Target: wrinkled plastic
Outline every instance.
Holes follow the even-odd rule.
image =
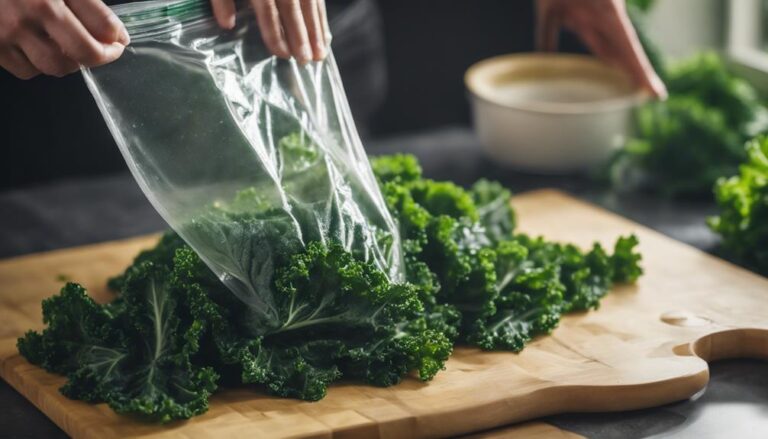
[[[378,265],[393,280],[401,280],[403,270],[397,228],[385,205],[350,114],[333,56],[302,66],[292,60],[282,60],[270,55],[263,44],[251,9],[239,11],[235,30],[225,31],[218,27],[207,8],[207,1],[139,2],[113,8],[125,23],[133,40],[121,58],[112,64],[83,71],[85,79],[129,167],[148,199],[171,227],[195,249],[214,272],[248,305],[271,308],[256,290],[269,286],[257,285],[253,271],[273,271],[274,261],[270,254],[259,260],[255,268],[244,270],[234,251],[262,246],[269,252],[278,251],[268,242],[234,243],[231,231],[201,229],[200,224],[211,215],[211,208],[236,213],[251,207],[233,199],[249,194],[257,196],[255,204],[270,206],[270,218],[279,217],[282,224],[291,224],[282,234],[284,242],[339,241],[347,249]],[[310,153],[292,154],[293,145],[310,146]],[[264,234],[253,233],[248,239],[261,240]]]

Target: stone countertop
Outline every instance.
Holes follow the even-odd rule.
[[[85,179],[61,181],[46,185],[0,192],[0,258],[123,238],[160,231],[167,226],[149,204],[129,174],[119,174]],[[539,188],[556,188],[597,204],[684,242],[709,252],[716,251],[717,238],[704,224],[705,218],[716,211],[710,200],[679,202],[659,199],[651,195],[637,194],[616,195],[583,176],[547,176],[527,175],[503,169],[483,157],[472,131],[461,126],[367,142],[370,154],[409,152],[419,156],[427,176],[437,179],[449,179],[461,184],[469,184],[482,177],[498,180],[517,193]],[[616,438],[677,437],[681,438],[764,437],[768,427],[768,378],[766,362],[755,360],[729,360],[713,365],[710,385],[704,393],[690,400],[654,409],[605,414],[570,414],[551,417],[544,420],[566,430],[595,438]],[[0,382],[0,437],[65,437],[64,433],[31,404],[4,382]]]

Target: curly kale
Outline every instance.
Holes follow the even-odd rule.
[[[97,304],[80,285],[69,283],[57,295],[43,302],[44,331],[28,333],[18,341],[19,352],[32,363],[68,378],[61,391],[73,399],[106,403],[116,411],[159,422],[188,418],[207,411],[209,396],[221,385],[234,386],[253,385],[275,395],[314,401],[324,397],[331,383],[346,377],[379,386],[395,385],[411,372],[425,382],[443,369],[456,341],[491,349],[521,350],[530,339],[555,329],[563,312],[595,308],[614,282],[633,282],[641,273],[635,237],[620,238],[611,256],[597,244],[587,253],[577,248],[515,233],[515,215],[509,202],[512,194],[497,183],[481,181],[468,190],[450,183],[423,179],[418,161],[408,155],[377,158],[372,164],[385,199],[400,229],[406,283],[394,283],[382,269],[362,253],[335,240],[299,239],[292,232],[295,218],[301,218],[302,203],[295,203],[292,218],[252,189],[242,190],[230,203],[217,203],[182,229],[198,243],[212,243],[202,258],[173,231],[163,236],[154,249],[140,253],[123,274],[108,281],[118,295],[111,303]],[[302,148],[302,139],[289,136],[281,141],[288,166],[312,164],[316,157]],[[210,269],[226,265],[227,285]],[[307,180],[300,177],[285,184],[305,184]],[[311,226],[300,224],[311,238]]]
[[[748,159],[741,167],[738,175],[728,178],[722,177],[715,186],[716,201],[720,209],[720,215],[709,219],[709,226],[722,236],[725,249],[741,262],[761,273],[768,274],[768,137],[758,137],[747,144]]]
[[[470,188],[470,194],[477,208],[480,223],[483,227],[488,238],[493,242],[498,242],[511,235],[514,230],[516,223],[515,213],[512,208],[510,202],[512,195],[510,191],[505,188],[499,183],[486,180],[479,180]]]
[[[228,384],[259,384],[275,395],[312,400],[324,398],[328,385],[344,376],[383,386],[396,384],[410,371],[416,371],[420,379],[429,380],[442,368],[452,350],[453,341],[444,331],[447,317],[426,314],[418,285],[388,283],[386,275],[371,264],[356,259],[337,244],[311,243],[276,272],[274,301],[280,325],[273,327],[263,327],[259,309],[242,305],[188,246],[176,250],[170,269],[147,260],[145,252],[127,271],[119,298],[111,304],[97,305],[78,284],[67,284],[58,295],[44,301],[45,331],[27,333],[18,343],[20,353],[31,362],[69,378],[61,392],[70,397],[91,402],[106,402],[118,412],[135,414],[157,422],[188,418],[206,411],[208,397],[216,388],[220,377],[228,377]],[[162,244],[157,247],[160,253],[167,249]]]
[[[748,139],[768,129],[768,116],[755,89],[747,82],[731,73],[718,55],[713,53],[703,53],[665,70],[665,80],[669,93],[668,101],[651,103],[638,110],[636,134],[615,157],[610,166],[610,179],[621,189],[645,187],[667,196],[695,196],[707,194],[717,179],[735,173],[739,164],[747,157],[742,146]]]
[[[196,307],[194,295],[202,292],[182,288],[175,282],[173,273],[150,262],[140,262],[126,278],[123,293],[116,304],[100,305],[95,303],[80,285],[68,283],[58,295],[46,300],[43,305],[44,321],[48,326],[40,333],[30,332],[18,341],[19,352],[32,363],[66,376],[68,380],[61,390],[67,397],[92,402],[105,402],[117,412],[133,414],[150,420],[165,421],[190,417],[205,412],[208,406],[208,398],[217,388],[218,375],[214,369],[193,359],[198,352],[207,322]]]
[[[505,349],[519,351],[536,335],[548,333],[557,326],[562,313],[596,308],[614,283],[635,281],[643,271],[639,268],[640,255],[634,250],[638,242],[634,236],[619,238],[611,256],[598,243],[586,253],[574,246],[555,243],[514,233],[515,215],[509,202],[511,194],[497,183],[481,181],[468,190],[423,178],[415,158],[405,155],[374,158],[372,167],[379,178],[385,199],[398,222],[407,258],[425,265],[434,276],[437,292],[434,296],[436,304],[448,306],[460,314],[459,339],[486,349]],[[425,270],[422,265],[407,264],[409,280]],[[428,198],[423,194],[440,194]]]

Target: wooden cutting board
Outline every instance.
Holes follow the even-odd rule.
[[[687,398],[704,388],[708,380],[707,360],[735,357],[768,358],[768,280],[605,211],[553,191],[537,191],[514,198],[522,230],[587,247],[595,239],[609,246],[619,234],[636,233],[640,239],[646,273],[636,285],[617,288],[605,299],[599,311],[568,315],[553,334],[536,340],[520,354],[457,348],[444,371],[428,384],[411,378],[392,388],[378,388],[344,383],[332,386],[327,397],[319,403],[269,397],[253,389],[225,390],[213,396],[209,412],[193,419],[161,426],[144,424],[115,414],[107,407],[68,400],[56,391],[64,380],[27,363],[15,350],[15,339],[29,328],[40,329],[40,300],[58,291],[65,277],[83,283],[98,300],[108,300],[105,278],[121,271],[140,249],[153,245],[155,236],[25,256],[0,262],[0,375],[74,438],[159,437],[201,438],[216,437],[377,437],[397,438],[449,436],[481,430],[556,413],[575,411],[616,411],[655,406]]]

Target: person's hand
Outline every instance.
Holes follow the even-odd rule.
[[[124,25],[101,0],[0,0],[0,66],[19,78],[28,79],[41,73],[60,77],[78,70],[80,65],[91,67],[108,63],[118,58],[130,41]]]
[[[557,49],[557,43],[560,27],[565,28],[575,33],[597,57],[608,63],[618,66],[630,74],[634,81],[656,97],[663,99],[667,97],[667,89],[651,65],[645,53],[627,14],[625,0],[538,0],[538,12],[537,46],[540,50],[553,51]]]
[[[301,63],[305,63],[311,60],[322,60],[326,55],[330,38],[325,5],[325,0],[250,0],[256,13],[258,25],[264,42],[269,51],[279,57],[288,58],[292,56]],[[235,0],[211,0],[215,17],[220,26],[227,29],[235,27]]]

